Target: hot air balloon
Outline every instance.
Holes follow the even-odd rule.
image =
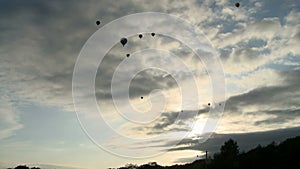
[[[154,38],[155,34],[155,33],[151,33],[151,34]]]
[[[96,25],[100,25],[101,22],[98,20],[96,21]]]
[[[123,46],[124,47],[127,42],[127,38],[122,38],[120,41],[120,42]]]
[[[142,34],[139,34],[139,35],[140,40],[143,36]]]

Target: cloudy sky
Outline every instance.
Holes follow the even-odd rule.
[[[20,164],[36,165],[46,168],[98,168],[119,167],[129,163],[139,164],[155,161],[163,165],[168,165],[193,161],[207,149],[212,156],[226,139],[235,138],[243,151],[252,148],[259,144],[267,144],[272,141],[280,141],[300,134],[300,47],[300,3],[296,0],[274,0],[270,1],[242,0],[239,8],[234,6],[236,1],[228,0],[193,0],[184,2],[179,0],[151,1],[126,0],[122,1],[101,0],[97,1],[34,1],[1,0],[0,6],[0,168],[10,167]],[[168,28],[173,26],[169,21],[154,28],[155,36],[151,36],[151,32],[143,32],[143,39],[139,38],[135,30],[155,21],[145,17],[140,21],[125,23],[119,27],[110,29],[109,25],[120,17],[141,12],[157,12],[169,14],[180,18],[197,28],[197,36],[204,39],[198,44],[201,49],[213,48],[223,71],[224,77],[226,94],[224,100],[214,100],[215,93],[211,76],[215,69],[214,64],[205,62],[206,58],[215,58],[206,50],[199,56],[190,47],[177,37],[187,37],[191,33],[184,30],[184,24],[176,25],[176,30],[183,30],[174,36],[167,36]],[[79,55],[86,65],[79,74],[79,83],[73,84],[74,89],[79,92],[74,95],[82,101],[74,107],[72,93],[72,81],[74,68]],[[93,54],[104,53],[102,63],[94,62],[82,50],[87,41],[98,48]],[[96,72],[93,84],[94,88],[93,93],[86,92],[84,84],[89,70],[94,68]],[[125,35],[120,32],[127,30],[135,33],[126,35],[128,42],[124,47],[114,38]],[[209,120],[219,121],[213,131],[206,132],[205,126]],[[96,101],[99,112],[85,104],[91,95]],[[217,109],[219,105],[224,111],[222,116],[211,116],[211,109]],[[103,49],[110,40],[114,43],[109,50]],[[211,137],[205,142],[201,139],[208,135]],[[140,156],[152,156],[148,158],[135,159]],[[97,20],[101,21],[101,25],[95,25]],[[192,38],[185,42],[193,42]]]

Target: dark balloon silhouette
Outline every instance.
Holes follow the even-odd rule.
[[[240,3],[238,1],[236,4],[235,2],[235,6],[238,8],[240,5]]]
[[[142,34],[139,34],[139,35],[140,40],[143,36]]]
[[[143,97],[140,98],[143,99]]]
[[[151,34],[154,38],[155,34],[155,33],[151,33]]]
[[[127,38],[122,38],[120,41],[120,42],[123,46],[124,47],[125,46],[127,42]]]
[[[126,54],[127,57],[131,56],[129,55],[131,54]]]
[[[101,22],[98,20],[96,21],[96,25],[100,25]]]
[[[209,106],[212,104],[208,103],[208,107]]]

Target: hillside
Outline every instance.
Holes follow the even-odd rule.
[[[296,136],[298,137],[288,139],[284,141],[277,145],[273,142],[266,146],[261,146],[259,145],[255,148],[247,152],[239,153],[237,144],[232,140],[228,140],[221,148],[221,152],[215,154],[213,159],[203,159],[194,161],[194,162],[182,165],[165,166],[161,166],[155,163],[151,163],[138,166],[136,165],[128,165],[124,167],[118,168],[121,169],[179,169],[233,169],[286,169],[284,168],[293,169],[300,169],[300,162],[299,164],[300,157],[300,136]],[[235,143],[237,145],[233,148]]]

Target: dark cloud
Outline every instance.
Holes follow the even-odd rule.
[[[273,141],[278,142],[283,141],[288,138],[298,136],[300,131],[300,127],[295,127],[297,128],[281,129],[276,130],[261,132],[257,132],[238,134],[213,134],[207,141],[203,143],[199,143],[199,140],[186,138],[188,139],[183,139],[177,146],[177,147],[171,149],[170,151],[186,150],[191,150],[208,151],[210,156],[211,155],[215,154],[214,153],[218,152],[222,144],[226,141],[231,138],[237,141],[241,151],[246,151],[257,146],[258,144],[265,145],[269,144]],[[165,145],[173,145],[173,142],[170,142]]]
[[[178,87],[175,79],[171,76],[164,76],[165,72],[158,70],[149,69],[138,73],[131,81],[130,84],[129,89],[120,89],[120,92],[128,92],[131,99],[145,95],[149,95],[151,91],[157,89],[164,90]],[[99,66],[97,73],[96,82],[96,93],[97,99],[111,99],[111,88],[112,78],[118,66],[126,57],[121,55],[108,54],[104,58]],[[122,93],[117,94],[121,97],[125,97],[126,95]],[[122,81],[117,82],[122,84]]]
[[[153,128],[157,130],[161,130],[175,123],[176,119],[178,118],[179,112],[173,112],[171,113],[162,113],[161,118],[161,123],[159,123],[155,124]]]
[[[286,122],[287,122],[296,118],[300,117],[300,109],[295,109],[297,110],[279,110],[265,111],[261,112],[265,114],[275,115],[275,117],[269,119],[258,121],[255,122],[255,125],[275,124],[280,124]]]
[[[253,48],[261,48],[266,46],[267,45],[267,41],[263,39],[257,38],[252,38],[247,41],[245,42],[242,42],[240,45],[244,47]]]
[[[143,40],[137,38],[137,35],[134,35],[127,37],[128,41],[128,44],[126,48],[124,48],[118,43],[110,49],[111,50],[107,53],[98,67],[96,79],[96,95],[98,100],[105,99],[108,103],[112,96],[110,92],[111,90],[112,79],[115,72],[118,67],[124,60],[132,58],[135,52],[139,52],[151,48],[155,48],[159,49],[164,50],[164,46],[172,46],[173,42],[178,42],[170,37],[157,34],[154,41],[150,34],[144,34]],[[118,89],[117,94],[121,98],[127,95],[123,92],[128,92],[131,99],[143,96],[148,94],[155,89],[165,90],[169,90],[173,88],[178,88],[176,80],[184,80],[188,79],[192,77],[192,75],[199,77],[207,76],[207,72],[204,72],[203,67],[199,67],[195,68],[188,72],[182,71],[181,67],[177,69],[172,69],[172,72],[168,72],[162,71],[155,69],[148,69],[138,73],[131,81],[130,84],[129,89],[121,88]],[[182,59],[193,59],[193,64],[197,63],[201,63],[201,60],[196,56],[193,53],[189,48],[179,42],[177,43],[182,44],[178,50],[175,46],[171,50],[173,54]],[[164,62],[168,62],[169,57],[164,58],[163,56],[155,58],[149,58],[149,62],[158,64]],[[143,67],[147,68],[147,62],[143,63],[145,61],[141,58],[148,58],[141,55],[139,60],[137,67]],[[130,71],[124,69],[124,73],[123,77],[129,76]],[[122,79],[117,79],[117,83],[121,84],[123,83]],[[126,57],[126,53],[130,53],[130,57]],[[132,70],[132,65],[127,68]],[[189,69],[192,65],[188,65]],[[207,52],[202,54],[208,54]]]
[[[300,81],[298,77],[300,72],[299,68],[298,70],[293,70],[289,71],[279,72],[280,75],[283,79],[283,83],[279,85],[262,87],[254,89],[246,93],[230,97],[226,102],[226,111],[231,112],[237,112],[241,113],[243,111],[243,107],[252,105],[260,106],[264,106],[264,105],[276,107],[280,106],[284,109],[294,106],[299,107],[300,103],[296,100],[299,100],[299,95],[300,91],[299,88]]]
[[[255,115],[270,115],[269,119],[259,120],[253,119],[254,125],[259,125],[263,127],[266,125],[279,124],[277,128],[280,128],[282,124],[290,121],[296,118],[300,117],[300,103],[298,102],[300,94],[299,86],[300,82],[298,75],[300,74],[300,70],[290,70],[292,71],[278,72],[283,79],[284,83],[276,86],[270,86],[257,88],[245,93],[238,95],[230,97],[226,102],[224,114],[225,116],[229,116],[240,115],[241,113],[245,113]],[[182,120],[177,120],[178,116],[180,112],[167,112],[163,113],[159,119],[152,127],[147,127],[143,129],[148,130],[148,134],[159,134],[163,133],[167,131],[189,131],[188,124],[190,123],[185,123],[194,119],[195,119],[195,116],[189,116],[191,113],[191,111],[184,111],[182,114]],[[254,112],[249,112],[247,107],[255,106],[262,109]],[[204,113],[209,113],[209,107],[205,107],[205,108],[198,110],[198,115]]]
[[[300,30],[299,28],[297,32],[294,36],[294,38],[299,41],[300,41]]]
[[[1,55],[0,62],[1,72],[7,72],[0,76],[2,82],[3,78],[6,90],[14,90],[14,94],[13,98],[17,98],[21,100],[40,102],[43,104],[67,105],[71,105],[72,96],[71,92],[72,82],[72,74],[77,57],[81,49],[85,42],[98,28],[95,24],[96,20],[100,19],[103,25],[113,20],[125,15],[144,10],[140,5],[131,1],[124,1],[116,3],[109,1],[93,1],[83,3],[75,1],[42,1],[30,0],[26,2],[13,0],[11,1],[2,1],[0,7],[0,33]],[[104,80],[103,84],[107,86],[110,84]],[[110,69],[107,69],[109,75]]]
[[[142,72],[141,72],[133,79],[132,80],[130,85],[129,92],[130,97],[138,97],[142,95],[147,95],[153,90],[157,89],[166,90],[175,87],[177,87],[177,83],[175,79],[171,76],[169,76],[163,77],[163,76],[158,74],[156,75],[152,73],[151,74],[151,70],[146,70]]]
[[[193,157],[189,157],[183,158],[177,158],[175,161],[174,159],[174,163],[190,163],[196,160],[197,158],[196,159],[197,156]]]
[[[161,115],[155,122],[152,126],[148,127],[140,127],[135,129],[138,130],[142,130],[148,132],[146,133],[150,135],[161,134],[167,132],[184,132],[191,131],[191,127],[187,125],[189,122],[193,122],[197,117],[197,116],[201,114],[206,113],[209,111],[208,107],[204,109],[199,110],[196,114],[194,111],[172,112],[163,112]]]
[[[300,78],[298,78],[300,73],[300,69],[295,69],[297,70],[292,70],[279,72],[280,75],[282,75],[280,76],[284,78],[284,81],[286,85],[292,85],[290,86],[299,85],[300,83]]]
[[[247,60],[251,61],[259,59],[264,55],[268,53],[270,53],[270,49],[266,47],[267,43],[267,41],[266,40],[255,37],[252,38],[238,42],[234,47],[235,48],[234,59],[235,62],[241,62],[245,60]],[[228,53],[229,51],[232,52],[232,48],[231,50],[228,50],[228,46],[226,50],[226,48],[222,50],[221,48],[221,50],[223,54],[223,57],[226,57],[227,55],[232,53]]]
[[[219,49],[220,54],[220,58],[223,60],[228,60],[226,59],[230,58],[230,54],[231,54],[233,50],[232,51],[233,47],[232,46],[229,46]]]
[[[230,97],[226,102],[226,110],[236,112],[240,110],[243,106],[252,105],[263,105],[274,104],[282,102],[284,98],[282,94],[284,94],[286,89],[289,90],[286,86],[272,86],[270,87],[265,87],[257,88],[246,93],[235,96]]]
[[[160,122],[157,123],[152,127],[156,130],[163,130],[167,127],[176,123],[180,125],[181,124],[183,124],[179,122],[181,121],[182,122],[189,121],[195,119],[195,113],[192,111],[185,111],[181,112],[166,112],[162,113],[160,118]],[[201,112],[199,111],[197,115],[198,115],[203,112]]]

